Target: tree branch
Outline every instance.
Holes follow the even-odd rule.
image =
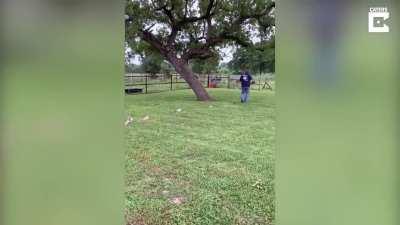
[[[215,0],[209,0],[209,3],[205,14],[199,17],[186,17],[187,13],[186,7],[187,8],[188,1],[185,2],[185,16],[181,20],[177,21],[173,15],[172,10],[174,9],[174,5],[169,11],[165,6],[161,8],[168,17],[171,22],[171,32],[168,38],[168,45],[173,45],[174,42],[176,38],[177,34],[182,28],[183,26],[187,24],[192,23],[206,19],[210,19],[213,15],[212,10],[215,5]]]
[[[143,30],[147,31],[150,31],[156,24],[157,23],[154,23],[148,27]]]
[[[162,55],[167,56],[169,52],[169,49],[165,46],[163,44],[161,40],[160,40],[151,33],[150,31],[146,30],[140,30],[139,34],[143,40],[150,44],[153,48],[157,49]]]
[[[185,17],[179,21],[178,21],[176,25],[180,28],[186,24],[191,23],[192,23],[206,19],[211,17],[215,14],[211,12],[214,6],[214,0],[209,0],[209,5],[208,3],[207,9],[205,14],[199,17]]]
[[[271,3],[266,6],[266,8],[259,13],[250,14],[246,15],[240,15],[237,19],[237,20],[232,23],[235,25],[240,25],[246,21],[246,20],[251,19],[256,19],[259,21],[264,16],[268,15],[270,11],[274,8],[275,8],[275,2],[272,1]]]
[[[174,4],[170,7],[166,4],[155,9],[163,12],[170,21],[171,31],[166,40],[161,40],[154,35],[148,30],[142,30],[141,35],[143,40],[144,40],[157,50],[159,50],[162,55],[166,56],[172,53],[176,53],[174,50],[175,44],[175,40],[178,34],[186,24],[194,23],[203,20],[203,33],[201,37],[196,37],[202,34],[189,34],[191,41],[197,45],[194,47],[188,47],[183,51],[181,59],[187,61],[195,58],[206,59],[215,56],[214,47],[227,42],[232,41],[244,47],[255,47],[251,41],[239,35],[238,29],[249,19],[253,19],[257,20],[261,27],[265,28],[274,25],[274,18],[263,18],[268,15],[275,6],[275,2],[271,1],[265,8],[260,11],[239,16],[235,19],[227,26],[223,27],[221,31],[216,34],[213,33],[214,28],[212,25],[212,18],[216,12],[216,0],[209,0],[207,7],[203,15],[187,17],[189,9],[188,8],[189,1],[185,0],[185,10],[183,18],[174,15]],[[202,44],[200,40],[206,40]]]
[[[173,11],[175,6],[173,4],[170,9],[168,9],[168,5],[166,4],[160,7],[157,7],[153,6],[155,7],[155,11],[161,11],[167,16],[169,20],[171,25],[173,26],[175,25],[175,21],[176,21],[173,15]],[[154,3],[153,4],[154,6]]]
[[[188,50],[184,52],[181,58],[185,61],[187,62],[188,60],[196,58],[199,59],[206,59],[215,56],[215,54],[210,48],[202,47],[192,47],[194,48],[189,48]]]
[[[213,37],[211,35],[211,30],[212,28],[211,23],[211,19],[207,17],[208,29],[206,45],[202,47],[212,47],[220,44],[227,40],[233,41],[239,45],[246,47],[252,46],[252,43],[234,34],[236,29],[238,29],[246,20],[251,19],[257,19],[261,26],[265,27],[270,26],[274,24],[274,19],[270,20],[270,23],[266,24],[261,24],[261,18],[269,14],[269,13],[275,6],[275,2],[270,2],[262,12],[253,14],[243,15],[239,16],[236,20],[232,22],[232,25],[226,28],[221,32],[217,35]]]
[[[186,17],[188,12],[188,0],[185,0],[185,8],[184,17]]]

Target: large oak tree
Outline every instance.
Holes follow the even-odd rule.
[[[255,43],[266,39],[259,36],[267,36],[274,25],[274,14],[275,2],[271,0],[126,0],[126,40],[134,50],[146,44],[166,59],[185,80],[196,95],[199,100],[206,101],[211,99],[208,93],[194,74],[189,65],[190,60],[214,58],[218,53],[218,48],[228,45],[238,45],[250,48]]]

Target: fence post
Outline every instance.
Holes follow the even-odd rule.
[[[227,76],[228,82],[227,80],[228,89],[230,89],[230,78],[231,77]]]
[[[148,91],[148,76],[146,73],[145,78],[145,92],[147,95]]]
[[[173,80],[173,76],[171,73],[170,78],[170,89],[172,92],[173,88],[173,82],[172,84]]]
[[[210,86],[210,77],[208,73],[207,78],[207,88],[211,87]]]

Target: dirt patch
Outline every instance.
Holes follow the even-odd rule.
[[[155,175],[159,175],[162,174],[162,170],[159,166],[155,166],[150,168],[150,172]]]
[[[269,225],[273,223],[266,218],[256,216],[254,217],[246,217],[238,216],[240,217],[236,217],[234,221],[234,225]]]
[[[138,161],[138,162],[146,164],[152,159],[151,154],[150,154],[147,152],[142,152],[135,154],[135,156],[134,156],[136,161]]]
[[[185,198],[182,196],[176,196],[169,199],[169,201],[170,203],[176,205],[180,205],[186,202],[186,198]]]
[[[147,215],[147,213],[142,212],[138,212],[133,215],[127,217],[126,225],[155,225],[151,220],[151,219],[150,215]]]
[[[170,208],[165,208],[161,209],[161,215],[157,215],[160,217],[158,218],[152,213],[148,211],[140,211],[126,216],[126,225],[170,225],[171,223],[171,213],[169,209]]]

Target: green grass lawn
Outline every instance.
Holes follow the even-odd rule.
[[[270,91],[252,91],[249,104],[240,103],[239,90],[231,89],[213,89],[209,92],[215,100],[207,103],[196,101],[192,90],[184,90],[144,95],[128,95],[125,102],[127,112],[133,116],[134,121],[126,130],[126,141],[128,148],[126,155],[126,209],[127,225],[164,225],[169,224],[194,225],[274,224],[275,217],[274,172],[275,123],[275,102],[274,93]],[[148,120],[139,120],[147,116]]]

